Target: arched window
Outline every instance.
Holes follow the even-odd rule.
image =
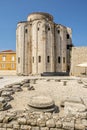
[[[29,30],[25,29],[25,33],[29,32],[27,31]]]
[[[56,31],[59,33],[57,34],[60,34],[60,30]]]
[[[41,56],[38,57],[38,61],[40,64],[41,60]]]
[[[47,56],[47,61],[49,64],[50,60],[50,56]]]
[[[61,59],[59,55],[58,58],[58,63],[61,63]]]
[[[34,57],[32,57],[32,61],[34,64]]]
[[[50,27],[48,27],[48,31],[50,31]]]
[[[63,57],[63,63],[65,63],[65,57]]]
[[[67,39],[71,38],[70,37],[68,33],[67,35]]]
[[[37,30],[39,31],[39,26]]]

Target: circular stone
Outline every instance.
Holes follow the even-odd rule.
[[[35,97],[31,97],[29,100],[29,101],[28,105],[32,107],[39,108],[45,108],[50,107],[55,105],[54,101],[49,97],[43,96],[33,96]]]

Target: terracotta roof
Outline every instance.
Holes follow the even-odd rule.
[[[11,50],[3,50],[5,51],[0,51],[0,53],[15,53],[15,51]]]

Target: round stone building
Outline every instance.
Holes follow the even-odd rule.
[[[53,16],[47,13],[39,12],[35,12],[37,13],[33,13],[28,16],[27,21],[21,22],[20,21],[17,25],[16,36],[16,45],[17,63],[17,74],[20,75],[39,74],[46,72],[69,72],[70,64],[70,52],[72,45],[72,32],[71,28],[67,27],[64,26],[60,24],[56,24],[53,20]]]

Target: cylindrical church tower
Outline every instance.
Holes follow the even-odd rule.
[[[33,13],[28,16],[27,21],[18,23],[16,33],[16,44],[17,62],[17,74],[23,75],[36,74],[40,74],[46,72],[67,72],[67,62],[69,65],[70,58],[68,55],[68,46],[71,46],[72,43],[71,38],[71,33],[70,35],[71,30],[66,27],[59,24],[55,24],[53,20],[53,16],[47,13],[37,12],[35,13]]]
[[[31,13],[33,14],[29,15],[27,20],[32,23],[32,73],[35,74],[39,74],[45,72],[54,72],[54,28],[53,17],[50,15],[46,13]]]

